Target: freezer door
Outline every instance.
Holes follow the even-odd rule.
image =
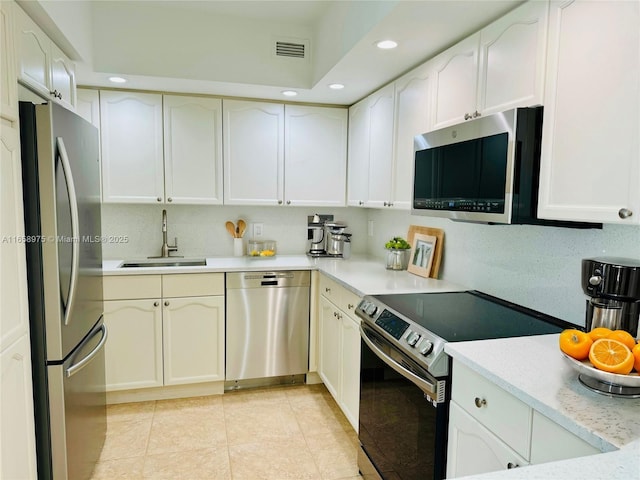
[[[104,346],[107,340],[107,330],[101,318],[87,337],[62,365],[49,366],[49,407],[50,405],[52,478],[56,480],[82,480],[89,479],[98,460],[104,443],[106,432],[106,407]]]
[[[39,207],[42,245],[42,268],[48,361],[62,361],[78,345],[102,314],[102,265],[98,133],[95,127],[73,113],[55,104],[36,105],[37,165],[39,184]]]

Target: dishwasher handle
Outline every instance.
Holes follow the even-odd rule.
[[[277,280],[265,280],[261,281],[261,286],[278,286],[279,284]]]

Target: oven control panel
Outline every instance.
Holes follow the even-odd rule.
[[[394,339],[394,343],[420,364],[428,368],[433,375],[448,375],[448,369],[443,340],[426,329],[408,319],[402,317],[383,305],[365,297],[356,308],[356,313],[364,322],[385,333]]]

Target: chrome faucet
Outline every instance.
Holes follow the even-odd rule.
[[[163,208],[162,215],[162,229],[163,243],[161,249],[161,255],[158,257],[148,257],[151,258],[166,258],[170,257],[170,252],[174,252],[178,250],[177,241],[177,237],[175,237],[175,241],[174,245],[168,245],[167,234],[167,212]]]

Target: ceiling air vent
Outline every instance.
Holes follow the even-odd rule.
[[[284,41],[276,41],[275,50],[276,56],[283,57],[299,58],[304,59],[305,57],[305,44],[301,43],[288,42]]]

